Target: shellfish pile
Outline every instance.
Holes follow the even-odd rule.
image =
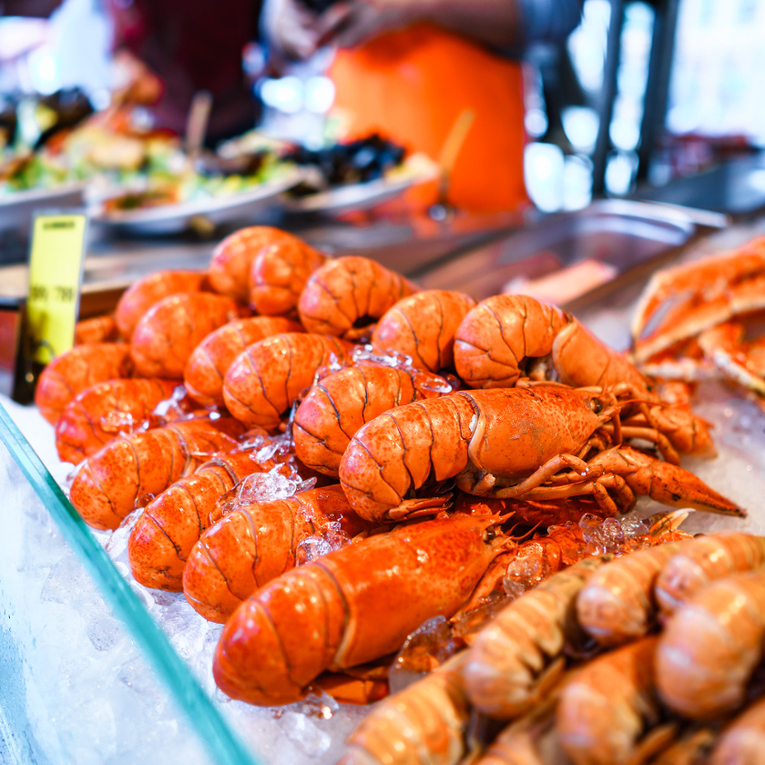
[[[453,630],[470,621],[473,630],[515,595],[512,570],[532,548],[549,574],[590,558],[581,544],[576,555],[551,554],[557,536],[583,522],[616,523],[645,494],[665,505],[741,517],[745,512],[679,464],[686,455],[713,458],[716,450],[707,424],[685,403],[670,403],[659,382],[595,338],[571,314],[524,296],[498,295],[478,303],[465,293],[423,289],[366,257],[329,258],[287,232],[256,226],[233,234],[217,247],[206,272],[164,272],[143,279],[126,290],[114,314],[79,324],[77,346],[48,365],[37,385],[36,404],[55,428],[60,459],[78,464],[69,498],[88,525],[106,531],[131,522],[129,553],[132,575],[144,586],[182,592],[203,618],[226,624],[214,658],[215,682],[231,697],[264,706],[291,703],[318,687],[345,701],[374,701],[388,694],[390,662],[421,623],[443,617]],[[288,479],[297,492],[281,499],[257,495],[263,477]],[[658,518],[643,547],[683,538]]]

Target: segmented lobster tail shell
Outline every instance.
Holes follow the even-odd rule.
[[[61,461],[77,464],[94,453],[117,435],[135,431],[149,419],[157,405],[171,396],[176,386],[174,381],[156,379],[135,378],[131,379],[114,379],[88,388],[79,394],[66,407],[56,425],[56,448]]]
[[[272,316],[294,315],[302,292],[310,276],[327,261],[328,257],[296,237],[285,237],[263,246],[253,260],[249,277],[249,301],[260,314]]]
[[[453,352],[456,330],[465,316],[476,304],[470,296],[460,292],[444,290],[426,290],[401,299],[383,315],[374,330],[371,341],[375,350],[381,354],[398,352],[411,358],[414,367],[435,372],[453,368],[454,362]]]
[[[352,437],[364,424],[385,411],[425,398],[424,393],[416,387],[413,372],[398,368],[383,366],[361,365],[341,370],[324,378],[312,388],[297,408],[293,422],[293,437],[297,456],[307,466],[324,474],[337,477],[342,457]]]
[[[569,319],[566,314],[556,307],[545,305],[530,297],[513,295],[497,295],[485,299],[467,313],[456,332],[454,348],[455,366],[458,374],[466,384],[473,388],[509,387],[515,385],[525,367],[527,359],[548,356],[552,351],[553,343],[559,331],[565,326]]]
[[[183,476],[218,453],[231,451],[237,444],[235,438],[243,433],[244,428],[236,419],[228,417],[212,421],[207,418],[180,422],[168,426],[113,439],[84,463],[74,479],[70,492],[71,501],[86,523],[98,529],[115,529],[136,507],[136,501],[146,494],[157,495]]]
[[[130,354],[130,346],[124,343],[97,343],[77,346],[53,359],[45,368],[39,378],[35,392],[35,402],[45,420],[55,425],[67,405],[80,393],[96,384],[119,378],[131,377],[134,367]]]
[[[210,513],[219,497],[248,475],[266,470],[254,460],[250,451],[228,453],[204,463],[195,473],[179,479],[146,506],[131,530],[128,542],[128,557],[134,579],[145,586],[172,591],[180,591],[185,567],[193,546],[198,542],[201,534],[210,524]]]
[[[121,336],[129,341],[138,322],[154,305],[163,299],[175,294],[198,292],[203,290],[208,286],[207,275],[204,271],[180,270],[165,270],[144,277],[127,288],[120,298],[116,307],[114,318]]]
[[[232,321],[209,334],[193,351],[184,369],[184,383],[191,398],[204,406],[224,406],[224,401],[222,391],[225,374],[238,355],[249,346],[267,337],[287,332],[301,332],[302,328],[297,322],[281,317],[255,316]]]
[[[302,492],[287,498],[242,506],[222,518],[204,532],[189,556],[183,579],[183,587],[186,598],[192,607],[205,618],[223,624],[238,606],[258,589],[295,566],[298,555],[298,547],[307,537],[323,534],[328,524],[339,526],[342,533],[334,536],[336,545],[344,538],[348,540],[370,526],[360,520],[351,509],[340,486],[336,485]]]
[[[359,256],[345,256],[330,261],[314,272],[305,285],[298,304],[300,319],[307,332],[337,336],[351,341],[359,338],[400,299],[416,292],[418,288],[402,276],[384,267],[373,260]]]
[[[334,337],[304,333],[283,333],[254,343],[237,356],[224,377],[223,396],[227,409],[238,419],[249,427],[258,426],[271,431],[276,429],[300,394],[312,385],[316,373],[321,367],[328,366],[334,358],[335,363],[343,363],[352,346],[344,341]]]
[[[398,507],[426,482],[433,472],[436,482],[456,476],[468,464],[468,451],[471,435],[470,426],[476,412],[470,401],[458,395],[449,395],[440,398],[417,402],[383,413],[363,426],[354,436],[347,448],[340,463],[339,479],[353,508],[360,516],[369,520],[381,520],[389,517],[389,511]]]
[[[171,296],[163,299],[149,310],[136,325],[131,341],[131,356],[139,374],[148,377],[159,377],[182,380],[185,367],[194,349],[214,330],[247,313],[246,309],[229,298],[211,293],[198,292]]]

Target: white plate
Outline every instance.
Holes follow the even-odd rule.
[[[364,183],[359,183],[341,186],[298,198],[285,194],[282,202],[288,210],[296,212],[317,212],[338,214],[353,210],[367,209],[394,198],[414,185],[433,179],[438,175],[437,165],[421,155],[413,155],[402,167],[389,176]]]
[[[304,176],[304,171],[298,168],[282,177],[265,182],[243,192],[225,196],[204,198],[173,204],[162,205],[143,209],[105,212],[102,205],[94,205],[90,210],[91,218],[94,222],[138,233],[176,233],[188,228],[193,218],[201,218],[215,224],[244,218],[261,208],[275,203],[285,191],[301,182]]]
[[[33,213],[37,210],[79,207],[84,207],[85,203],[84,199],[85,183],[78,182],[63,184],[53,187],[23,190],[0,194],[0,230],[11,229],[22,229],[28,233]]]

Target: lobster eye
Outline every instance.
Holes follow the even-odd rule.
[[[590,405],[593,413],[598,414],[603,410],[603,405],[600,400],[596,398],[592,398],[590,401]]]
[[[496,529],[493,527],[491,527],[486,529],[484,533],[484,541],[489,542],[493,540],[497,535]]]

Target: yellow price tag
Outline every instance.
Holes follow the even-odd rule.
[[[73,346],[78,310],[85,249],[87,216],[79,213],[40,213],[35,216],[33,224],[29,268],[29,287],[27,305],[27,319],[31,336],[33,361],[45,364]]]

